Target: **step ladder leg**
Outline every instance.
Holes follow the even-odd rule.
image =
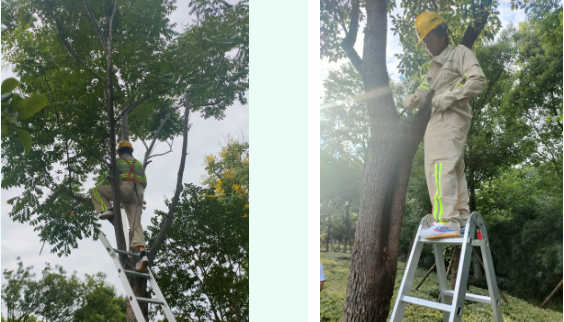
[[[168,321],[169,322],[176,322],[176,320],[172,313],[172,312],[166,301],[164,296],[159,287],[150,269],[148,269],[148,273],[150,274],[150,277],[149,281],[152,289],[158,299],[164,302],[162,306],[165,315]]]
[[[392,322],[398,322],[402,321],[405,311],[406,303],[401,300],[403,296],[408,296],[411,290],[419,259],[422,251],[423,245],[422,243],[418,242],[419,238],[419,234],[421,230],[421,225],[420,225],[416,235],[414,244],[409,258],[407,262],[403,278],[397,295],[396,300],[392,314],[389,321]]]
[[[472,244],[474,238],[470,236],[475,236],[476,228],[473,221],[469,220],[470,225],[466,224],[466,232],[463,238],[464,241],[461,246],[458,270],[454,293],[452,301],[452,308],[449,320],[449,322],[460,322],[462,319],[462,315],[466,294],[470,264],[473,245]]]
[[[436,270],[439,284],[440,298],[441,303],[451,304],[447,302],[447,298],[444,292],[449,289],[444,261],[443,248],[441,244],[433,244],[434,253],[436,266]],[[449,316],[449,312],[443,312],[443,318],[445,322],[448,322]]]
[[[126,298],[128,299],[133,310],[136,318],[138,322],[146,322],[140,306],[129,283],[127,276],[121,264],[119,257],[116,252],[114,252],[112,247],[107,239],[104,234],[100,232],[98,237],[101,241],[108,252],[114,263],[118,272],[118,276],[123,285],[125,289],[126,294]]]
[[[484,266],[491,303],[492,311],[493,309],[494,322],[503,322],[503,317],[501,304],[501,300],[497,284],[495,272],[492,258],[490,248],[489,241],[485,225],[482,218],[479,218],[478,225],[480,227],[480,219],[482,224],[480,229],[482,236],[483,243],[480,248],[481,250]]]

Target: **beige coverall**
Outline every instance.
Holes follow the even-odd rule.
[[[128,181],[120,181],[120,202],[127,215],[130,227],[132,227],[133,235],[131,243],[131,249],[137,252],[139,246],[146,247],[141,221],[142,208],[143,204],[144,190],[147,185],[143,167],[141,163],[137,160],[135,168],[138,176],[144,183],[137,183],[137,196],[134,190],[134,182]],[[113,198],[112,191],[110,186],[101,186],[90,189],[90,193],[97,213],[100,213],[113,207],[110,202]],[[128,155],[123,155],[117,158],[118,170],[120,178],[126,177],[127,171],[123,161],[124,160],[131,162],[135,159]]]
[[[464,171],[464,148],[472,119],[461,115],[449,109],[441,113],[433,107],[431,117],[427,126],[424,138],[425,154],[425,166],[426,180],[430,197],[433,207],[432,214],[435,220],[449,228],[460,232],[460,228],[465,225],[469,214],[469,198],[467,184]],[[451,90],[457,100],[453,105],[466,113],[471,113],[468,102],[486,87],[486,79],[477,59],[471,50],[462,45],[454,47],[449,45],[444,51],[433,59],[425,81],[420,85],[415,94],[420,97],[420,102],[424,102],[430,89],[435,90],[434,96]]]

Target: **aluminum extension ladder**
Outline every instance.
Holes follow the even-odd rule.
[[[129,270],[125,270],[121,264],[118,253],[126,254],[131,257],[139,259],[139,254],[112,248],[104,233],[100,232],[98,236],[113,261],[120,279],[125,289],[126,296],[130,303],[138,322],[146,322],[140,307],[139,302],[143,302],[161,305],[163,309],[164,314],[169,322],[176,322],[175,318],[162,293],[149,267],[147,267],[147,273],[143,273]],[[135,296],[127,278],[127,275],[142,277],[146,278],[149,282],[153,291],[157,297],[156,299],[140,297]]]
[[[473,212],[467,220],[465,235],[460,238],[428,239],[420,237],[420,232],[430,226],[433,220],[431,214],[423,218],[417,232],[414,245],[408,260],[402,282],[400,286],[392,314],[389,322],[396,322],[402,321],[407,303],[418,305],[443,311],[444,322],[458,322],[462,320],[462,314],[465,300],[490,304],[493,310],[494,322],[502,322],[503,318],[500,298],[485,224],[481,215],[477,212]],[[417,266],[424,244],[433,244],[440,294],[440,302],[436,302],[409,296],[412,286]],[[466,293],[472,250],[472,246],[479,246],[482,254],[489,293],[489,296]],[[450,290],[448,285],[443,254],[443,245],[461,245],[459,268],[454,291]],[[447,298],[452,299],[452,304],[448,304]]]

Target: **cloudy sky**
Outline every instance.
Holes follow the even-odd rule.
[[[38,277],[46,262],[60,265],[70,273],[76,271],[79,278],[84,278],[84,274],[94,274],[100,271],[108,275],[107,281],[115,286],[118,293],[123,294],[123,289],[115,271],[113,263],[100,242],[91,239],[79,241],[78,246],[69,257],[60,257],[50,253],[51,246],[46,244],[41,255],[38,255],[42,245],[37,234],[29,224],[14,223],[8,215],[12,207],[6,201],[19,195],[23,189],[1,190],[1,271],[17,269],[17,259],[19,255],[25,266],[33,265]],[[226,117],[221,121],[210,119],[205,120],[197,113],[191,116],[192,127],[189,133],[188,146],[188,154],[182,182],[200,184],[205,173],[203,165],[205,154],[218,153],[227,136],[248,141],[249,135],[249,105],[243,106],[237,103],[226,110]],[[174,143],[172,153],[156,158],[147,168],[148,185],[145,195],[147,206],[142,218],[142,226],[146,227],[156,210],[166,210],[164,198],[172,199],[180,158],[182,145],[181,138],[177,138]],[[170,21],[178,23],[176,30],[180,32],[192,19],[188,14],[187,1],[179,0],[177,4],[177,9],[170,17]],[[115,247],[115,238],[112,225],[105,220],[102,224],[102,230]],[[142,142],[133,142],[134,156],[142,159],[146,150]],[[1,80],[11,77],[19,78],[10,71],[1,72]],[[168,146],[161,142],[154,154],[168,151]]]

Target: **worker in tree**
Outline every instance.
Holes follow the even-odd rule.
[[[409,112],[413,112],[424,104],[430,92],[432,96],[431,104],[432,110],[430,119],[427,125],[424,140],[424,151],[426,180],[431,201],[434,224],[421,232],[422,236],[431,239],[451,237],[461,237],[464,233],[466,221],[470,214],[467,182],[465,178],[463,153],[465,144],[471,123],[469,100],[479,94],[486,86],[486,79],[478,61],[470,49],[462,45],[452,47],[449,42],[445,21],[437,12],[423,12],[416,18],[415,25],[420,44],[422,40],[427,50],[433,57],[428,73],[414,94],[407,97],[402,106]]]
[[[133,234],[131,238],[131,250],[140,253],[140,260],[136,266],[136,271],[145,271],[148,264],[148,259],[146,255],[146,245],[144,241],[144,236],[141,224],[141,217],[142,211],[144,190],[147,186],[147,182],[144,171],[143,165],[132,156],[133,149],[130,141],[122,141],[118,147],[118,152],[119,156],[116,163],[118,168],[118,173],[120,181],[119,191],[120,201],[127,215],[130,227]],[[89,190],[99,219],[109,219],[113,218],[114,214],[110,201],[113,200],[112,190],[110,186],[100,186]]]

